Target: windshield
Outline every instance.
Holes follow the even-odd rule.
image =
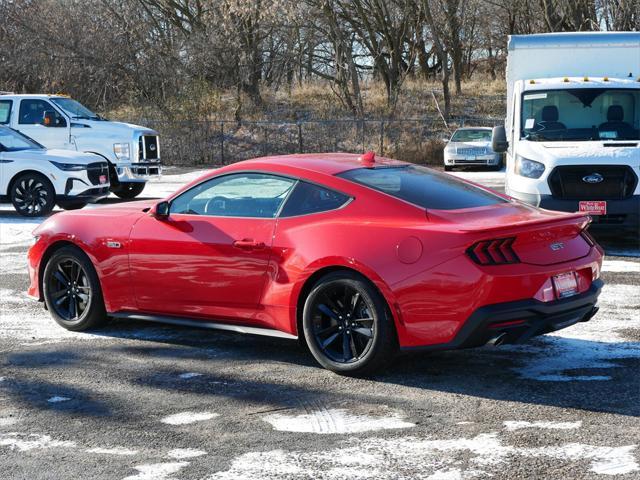
[[[88,109],[77,101],[70,98],[51,98],[52,102],[69,114],[72,118],[77,119],[100,120],[100,117],[96,114]]]
[[[521,138],[536,141],[638,140],[640,139],[640,89],[581,88],[575,89],[527,92],[523,94]]]
[[[451,142],[490,142],[492,135],[492,130],[479,129],[475,130],[471,129],[466,129],[464,130],[457,130],[451,138]]]
[[[30,138],[18,132],[7,127],[0,127],[0,145],[2,150],[11,152],[34,149],[43,149],[44,147]]]
[[[502,198],[472,185],[456,179],[448,175],[426,168],[414,165],[396,167],[360,168],[340,173],[338,176],[382,192],[426,209],[434,209],[449,210],[487,206],[506,202]]]

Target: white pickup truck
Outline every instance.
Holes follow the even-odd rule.
[[[151,129],[135,125],[107,120],[91,111],[75,100],[63,95],[32,95],[0,93],[0,125],[6,125],[28,136],[49,149],[63,149],[96,154],[104,158],[109,163],[109,179],[111,192],[122,198],[131,199],[142,193],[147,179],[161,175],[160,152],[158,133]]]
[[[493,149],[506,153],[506,193],[524,202],[547,209],[590,213],[593,219],[592,229],[604,229],[614,232],[627,231],[640,232],[640,32],[578,32],[510,36],[508,44],[507,71],[507,113],[505,125],[493,129]]]

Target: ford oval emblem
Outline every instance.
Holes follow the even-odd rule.
[[[153,144],[152,143],[149,147],[150,151],[155,151],[156,149],[155,145]]]
[[[550,245],[550,249],[553,251],[557,251],[560,250],[564,248],[564,243],[560,242],[558,242]]]
[[[601,174],[597,173],[593,173],[589,175],[587,175],[582,178],[583,182],[591,184],[601,183],[604,179],[604,178]]]

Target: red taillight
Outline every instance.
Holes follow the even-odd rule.
[[[471,257],[473,261],[481,265],[498,265],[518,263],[521,262],[512,247],[516,237],[508,237],[510,238],[495,239],[480,241],[476,243],[467,249],[467,254]]]

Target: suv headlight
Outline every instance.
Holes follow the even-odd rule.
[[[52,161],[49,162],[51,163],[59,169],[65,171],[80,171],[85,170],[87,169],[87,165],[81,164],[75,164],[63,163]]]
[[[115,143],[113,146],[114,153],[117,158],[120,159],[127,159],[127,161],[130,157],[130,144],[128,143]]]
[[[546,167],[542,163],[521,157],[520,155],[516,155],[515,172],[520,175],[529,178],[536,179],[540,178],[544,171]]]

